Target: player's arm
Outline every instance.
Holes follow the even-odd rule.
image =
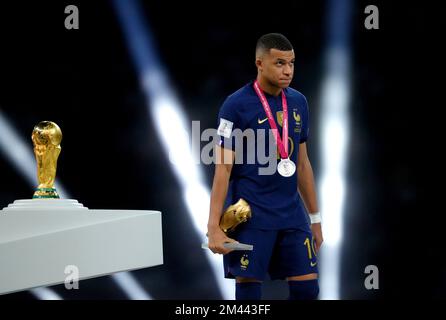
[[[208,224],[208,247],[215,253],[220,253],[225,254],[233,251],[223,247],[224,242],[237,242],[227,236],[220,228],[219,223],[228,189],[230,177],[235,156],[234,151],[218,146],[215,149],[216,153],[216,163],[210,202],[210,210]]]
[[[298,162],[297,166],[298,178],[298,190],[300,194],[305,206],[307,210],[310,215],[319,212],[317,200],[316,191],[313,172],[312,167],[307,153],[306,142],[299,144]],[[321,222],[317,223],[312,223],[311,228],[316,244],[315,250],[318,251],[323,241],[321,226]]]

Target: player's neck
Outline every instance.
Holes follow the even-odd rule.
[[[264,78],[259,75],[258,73],[257,80],[262,91],[274,96],[278,96],[281,92],[282,89],[273,85],[272,85]]]

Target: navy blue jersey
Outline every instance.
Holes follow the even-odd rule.
[[[236,202],[241,198],[245,199],[251,207],[252,217],[246,224],[247,228],[273,230],[295,228],[307,223],[306,211],[298,192],[297,181],[297,170],[292,177],[282,177],[275,169],[273,175],[259,175],[259,168],[269,167],[257,151],[262,143],[266,155],[270,155],[268,139],[271,129],[265,112],[251,82],[229,96],[224,102],[220,110],[218,118],[220,141],[221,147],[230,148],[237,152],[235,138],[237,129],[243,132],[248,129],[255,133],[255,151],[245,138],[242,146],[243,152],[242,163],[235,162],[232,169],[225,207]],[[285,88],[284,92],[287,99],[289,128],[288,149],[290,159],[297,165],[299,145],[308,139],[308,106],[305,96],[293,88]],[[274,96],[264,92],[274,116],[281,137],[282,135],[282,102],[281,95]],[[276,143],[271,151],[277,154],[273,159],[278,163],[280,158]],[[265,137],[264,142],[259,138],[262,131]]]

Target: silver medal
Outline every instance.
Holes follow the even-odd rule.
[[[278,164],[277,169],[280,175],[281,175],[284,177],[289,177],[293,175],[296,169],[296,167],[294,163],[289,159],[281,159],[281,160]]]

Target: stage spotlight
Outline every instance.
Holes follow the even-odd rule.
[[[346,189],[346,180],[345,176],[346,160],[349,138],[349,117],[350,89],[350,52],[351,14],[352,4],[350,0],[330,0],[327,12],[327,49],[325,57],[326,74],[322,86],[322,104],[320,121],[318,125],[320,132],[321,175],[318,182],[321,205],[321,211],[323,215],[323,230],[325,242],[320,253],[320,299],[339,299],[340,259],[342,240],[342,228]]]
[[[134,0],[123,1],[115,0],[114,4],[116,13],[120,22],[129,50],[140,78],[141,85],[146,97],[148,111],[164,148],[166,159],[170,160],[171,167],[182,188],[183,197],[196,230],[201,240],[205,241],[206,228],[209,209],[210,192],[205,183],[198,165],[194,163],[190,139],[191,132],[185,112],[177,98],[160,61],[148,26],[142,13],[143,11],[138,1]],[[205,253],[209,261],[222,295],[224,299],[234,299],[233,282],[222,277],[222,256],[214,255],[209,249]]]

